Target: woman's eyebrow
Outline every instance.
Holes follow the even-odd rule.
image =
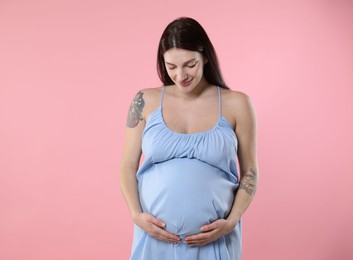
[[[183,63],[183,65],[184,65],[191,62],[192,61],[196,61],[196,58],[195,58],[193,59],[192,59]],[[164,62],[169,65],[176,66],[176,65],[166,61]]]

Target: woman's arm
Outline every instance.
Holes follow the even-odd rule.
[[[142,152],[141,148],[142,138],[142,133],[146,122],[145,117],[143,112],[145,104],[144,96],[144,92],[139,91],[136,95],[132,102],[128,113],[127,122],[127,127],[125,133],[125,139],[121,163],[120,170],[120,187],[128,207],[134,223],[145,231],[150,235],[162,241],[174,243],[179,241],[179,237],[168,232],[163,229],[165,225],[164,223],[151,215],[143,212],[140,205],[136,175],[139,165]]]
[[[257,138],[256,115],[253,106],[249,97],[243,94],[241,109],[237,115],[237,122],[236,133],[238,137],[239,144],[238,149],[238,158],[240,169],[240,177],[241,177],[239,186],[233,205],[232,209],[227,219],[230,223],[230,226],[234,228],[249,205],[256,192],[258,177],[258,167],[256,145]]]
[[[240,175],[241,177],[239,187],[234,200],[231,211],[227,218],[228,219],[219,219],[210,224],[201,227],[201,233],[187,237],[185,240],[188,245],[193,246],[202,246],[214,241],[230,232],[237,224],[243,214],[248,207],[255,193],[258,179],[258,168],[256,146],[257,132],[255,111],[249,97],[240,92],[233,102],[238,105],[234,110],[236,114],[235,116],[236,120],[236,132],[238,140],[238,158],[240,169]]]
[[[128,114],[126,125],[125,136],[122,158],[120,168],[120,187],[129,208],[131,215],[133,219],[138,214],[142,212],[138,196],[136,173],[138,169],[141,156],[142,152],[141,147],[141,141],[143,129],[145,125],[145,121],[142,115],[142,112],[145,104],[144,103],[143,92],[139,91],[134,98],[129,109]]]

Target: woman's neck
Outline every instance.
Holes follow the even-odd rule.
[[[208,93],[211,87],[212,89],[213,85],[209,83],[204,79],[202,79],[192,90],[187,92],[181,91],[174,85],[173,86],[172,91],[173,95],[177,96],[179,98],[186,100],[193,100],[198,98]]]

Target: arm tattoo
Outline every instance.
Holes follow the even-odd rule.
[[[248,172],[247,171],[243,177],[242,177],[240,182],[239,189],[241,189],[245,190],[248,194],[252,196],[255,192],[256,189],[257,175],[256,171],[254,169],[250,168]]]
[[[144,107],[145,103],[144,99],[143,98],[143,92],[139,91],[135,96],[131,104],[130,108],[128,112],[127,125],[127,127],[132,128],[136,127],[138,125],[139,121],[143,120],[142,111]]]

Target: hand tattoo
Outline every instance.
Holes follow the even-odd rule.
[[[243,177],[242,177],[240,182],[239,189],[241,189],[245,190],[248,194],[252,196],[255,193],[257,180],[257,174],[255,170],[251,168],[250,168],[248,172],[247,171]]]
[[[145,103],[144,99],[143,98],[143,92],[139,91],[135,96],[131,104],[130,108],[128,112],[127,125],[127,127],[132,128],[136,127],[138,125],[139,121],[141,121],[143,120],[142,111],[144,107]]]

